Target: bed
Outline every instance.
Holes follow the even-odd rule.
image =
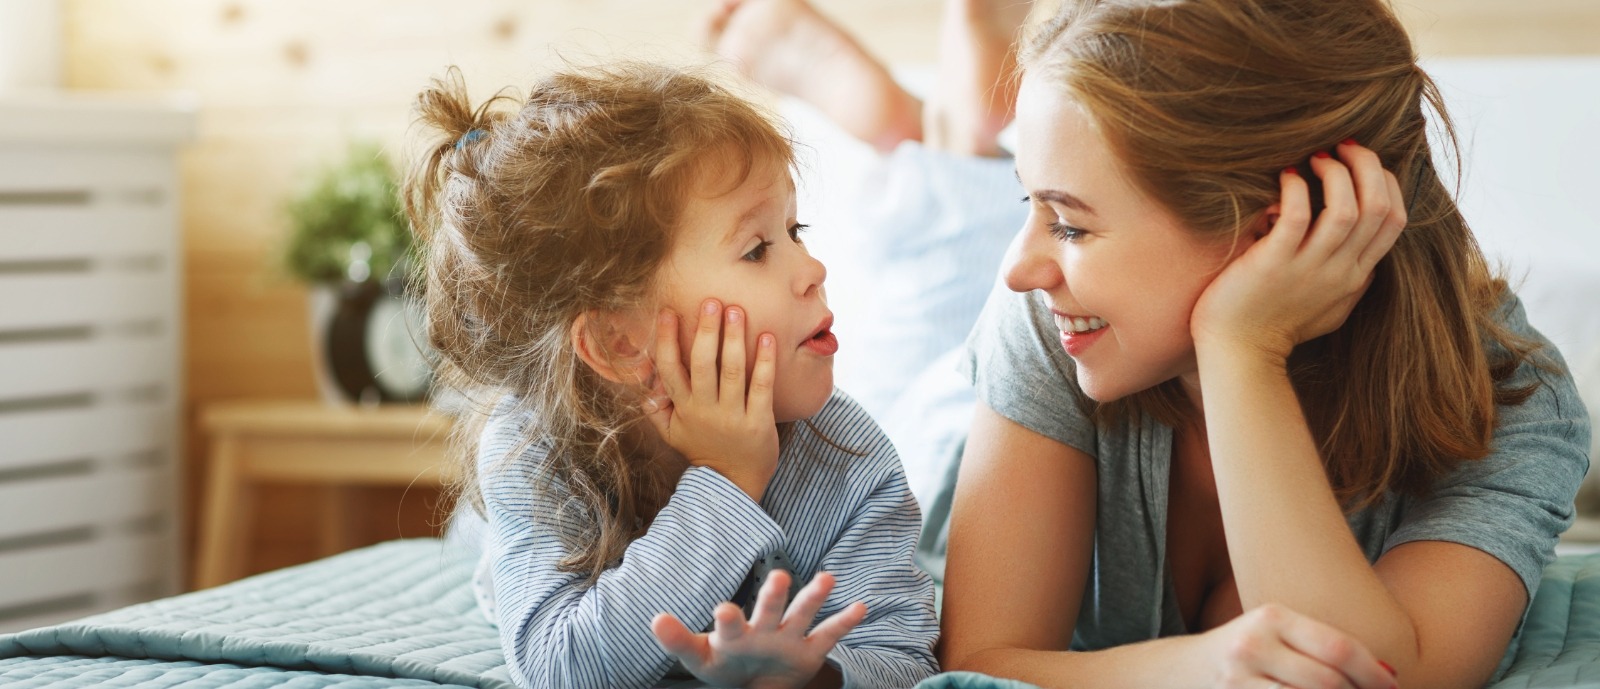
[[[431,687],[514,688],[496,633],[477,610],[470,587],[473,560],[435,538],[389,542],[214,588],[138,605],[76,621],[0,637],[0,686],[37,688],[102,687],[200,687],[228,689],[286,685],[298,688]],[[1510,671],[1493,689],[1515,689],[1600,687],[1600,554],[1562,556],[1548,568],[1519,643],[1508,655]],[[965,673],[948,673],[923,682],[920,689],[1023,689],[1029,685]]]

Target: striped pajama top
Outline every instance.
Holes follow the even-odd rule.
[[[579,528],[555,516],[568,497],[559,485],[535,492],[549,448],[526,442],[532,419],[503,402],[484,430],[479,449],[480,482],[487,518],[476,586],[481,607],[500,630],[502,644],[515,681],[525,688],[591,687],[609,689],[656,686],[676,664],[650,633],[649,621],[660,612],[671,612],[692,629],[709,629],[714,606],[735,597],[757,563],[776,554],[786,558],[796,582],[808,581],[819,570],[834,574],[838,582],[813,624],[861,600],[869,613],[827,656],[850,688],[909,687],[937,671],[933,648],[938,633],[932,580],[912,563],[921,520],[893,446],[872,419],[854,402],[836,389],[821,411],[807,423],[797,423],[781,452],[778,468],[759,505],[714,469],[690,467],[644,535],[629,545],[620,561],[589,585],[584,574],[560,571],[556,565],[567,555],[561,536]]]

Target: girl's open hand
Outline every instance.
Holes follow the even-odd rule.
[[[711,467],[759,502],[778,465],[779,446],[773,408],[773,383],[775,375],[775,345],[771,334],[762,334],[746,390],[745,313],[737,306],[724,309],[717,300],[707,300],[702,306],[687,372],[681,360],[676,313],[662,312],[657,329],[655,365],[657,370],[655,395],[647,404],[647,417],[668,444],[682,454],[691,465]],[[719,371],[719,334],[721,338]]]
[[[1397,689],[1397,679],[1394,673],[1357,640],[1332,627],[1282,606],[1269,604],[1254,609],[1198,637],[1199,656],[1208,667],[1204,672],[1209,685],[1221,689],[1307,689],[1329,687],[1344,689]]]
[[[809,584],[800,590],[786,612],[782,606],[791,581],[787,572],[775,570],[759,591],[753,614],[747,623],[740,609],[731,602],[723,602],[713,611],[714,625],[712,632],[695,634],[673,615],[662,613],[651,622],[652,631],[664,649],[700,680],[717,687],[745,687],[749,689],[792,689],[806,686],[822,668],[828,652],[866,616],[866,606],[859,601],[817,624],[808,635],[807,630],[831,592],[835,579],[828,573],[818,573]]]
[[[1240,345],[1285,360],[1296,345],[1340,328],[1371,282],[1374,268],[1394,244],[1407,222],[1405,204],[1396,177],[1383,167],[1376,154],[1349,139],[1337,147],[1339,159],[1319,151],[1310,164],[1322,183],[1326,207],[1312,223],[1308,184],[1292,167],[1280,174],[1282,192],[1279,217],[1266,236],[1230,264],[1202,293],[1191,316],[1191,331],[1197,346]]]

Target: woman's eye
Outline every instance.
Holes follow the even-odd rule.
[[[1079,241],[1086,234],[1084,230],[1058,222],[1048,224],[1050,234],[1059,241],[1072,242]]]
[[[758,263],[765,261],[768,248],[772,245],[772,242],[763,240],[743,256],[742,260]]]
[[[804,231],[809,228],[809,225],[797,223],[790,227],[788,231],[791,239],[798,243],[803,243],[799,236]]]

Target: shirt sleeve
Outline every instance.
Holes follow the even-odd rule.
[[[710,468],[691,468],[682,476],[672,497],[651,524],[647,533],[628,545],[621,561],[589,585],[585,573],[561,571],[557,564],[568,554],[561,541],[580,527],[563,518],[561,496],[533,489],[538,462],[519,458],[482,478],[491,533],[487,547],[501,639],[515,680],[523,687],[553,688],[588,687],[611,689],[654,686],[674,664],[650,631],[650,620],[661,611],[674,614],[691,629],[708,628],[713,607],[734,595],[755,560],[780,546],[784,536],[779,526],[738,487]]]
[[[859,600],[868,607],[867,617],[831,651],[827,660],[840,670],[846,689],[909,687],[939,671],[933,649],[939,633],[932,579],[914,564],[913,557],[920,528],[920,516],[896,457],[893,466],[855,510],[848,526],[823,557],[820,569],[836,576],[836,587],[816,618],[821,621]]]
[[[1039,292],[1014,293],[1001,282],[997,283],[967,341],[967,355],[960,365],[975,387],[978,399],[1002,416],[1040,434],[1080,450],[1093,457],[1098,457],[1097,429],[1085,412],[1087,399],[1077,385],[1074,363],[1062,348],[1054,318]]]
[[[1407,507],[1399,526],[1384,543],[1384,551],[1406,542],[1428,540],[1453,542],[1476,548],[1502,561],[1520,576],[1531,602],[1545,567],[1553,559],[1557,537],[1571,525],[1575,513],[1574,498],[1589,464],[1590,422],[1570,373],[1555,346],[1528,325],[1520,303],[1514,300],[1505,313],[1506,322],[1514,332],[1544,344],[1537,356],[1544,356],[1555,371],[1542,370],[1534,361],[1525,361],[1505,385],[1516,387],[1537,383],[1537,391],[1521,405],[1498,407],[1490,455],[1480,460],[1465,462],[1438,482],[1429,498]]]

